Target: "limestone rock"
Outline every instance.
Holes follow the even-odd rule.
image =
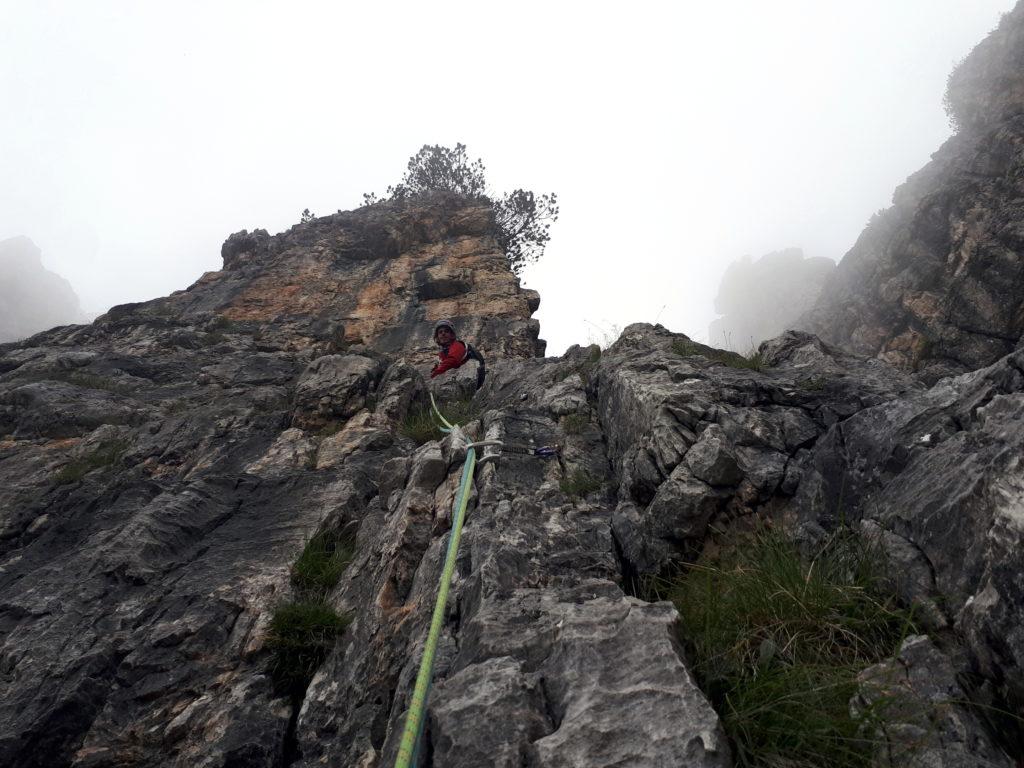
[[[904,640],[896,658],[865,670],[859,677],[862,690],[852,705],[856,711],[881,706],[886,716],[886,725],[875,736],[879,742],[875,764],[883,768],[1013,768],[1014,762],[993,741],[983,726],[976,709],[972,710],[968,697],[957,681],[953,667],[927,636],[913,635]]]
[[[886,547],[901,567],[919,560],[921,564],[897,582],[906,600],[937,599],[945,615],[935,623],[949,623],[964,637],[975,669],[993,683],[1008,701],[1024,701],[1024,637],[1017,629],[1024,621],[1024,588],[1015,576],[1024,570],[1024,527],[1021,523],[1024,500],[1021,457],[1024,453],[1024,352],[1016,352],[987,368],[942,382],[931,389],[868,408],[830,429],[807,455],[795,504],[801,518],[832,529],[842,517],[851,524],[863,520],[906,544]]]
[[[952,628],[953,646],[912,664],[967,672],[995,705],[1016,702],[1022,692],[1021,485],[1024,361],[1017,352],[988,368],[929,388],[884,362],[844,353],[806,333],[790,332],[761,345],[762,370],[750,370],[659,326],[633,324],[609,350],[575,348],[559,359],[537,359],[536,294],[521,290],[492,241],[487,208],[443,196],[319,218],[276,236],[240,233],[225,244],[225,269],[168,298],[117,308],[90,326],[58,328],[0,350],[0,764],[16,766],[383,766],[393,764],[436,596],[468,440],[502,441],[503,451],[488,448],[469,489],[467,518],[443,620],[422,747],[423,765],[728,766],[731,756],[717,716],[689,673],[672,606],[636,598],[643,578],[699,556],[712,527],[721,537],[765,519],[794,526],[810,541],[844,520],[878,539],[900,573],[891,581],[906,599],[931,601],[931,626]],[[355,539],[355,558],[324,600],[351,622],[296,701],[274,691],[268,633],[275,607],[298,596],[288,573],[310,538],[323,530]],[[400,432],[400,421],[426,403],[431,319],[441,313],[457,318],[489,357],[487,382],[475,396],[473,421],[418,446]],[[467,366],[433,385],[442,406],[476,389]],[[986,743],[985,724],[959,718],[957,744]],[[534,448],[554,445],[558,456],[537,458]]]
[[[695,444],[690,448],[685,457],[687,465],[694,476],[712,486],[728,486],[737,484],[743,476],[736,459],[735,453],[732,449],[720,426],[712,423],[703,431]]]
[[[372,359],[359,355],[328,355],[317,359],[310,364],[299,378],[295,390],[296,409],[293,418],[293,424],[307,428],[333,420],[346,420],[365,407],[368,395],[381,375],[380,365]]]
[[[875,215],[826,285],[815,308],[798,325],[856,353],[877,356],[903,368],[919,371],[929,381],[988,365],[1019,346],[1024,332],[1024,240],[1020,223],[1024,209],[1019,190],[1024,173],[1023,85],[1024,7],[1019,4],[1002,18],[998,27],[958,65],[950,80],[949,100],[961,129],[932,156],[932,160],[895,191],[892,207]]]

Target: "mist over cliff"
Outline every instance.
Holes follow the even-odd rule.
[[[835,269],[835,261],[821,257],[805,257],[801,248],[789,248],[767,254],[753,261],[748,257],[730,265],[722,278],[715,301],[715,310],[722,316],[711,323],[708,330],[709,344],[747,354],[762,342],[774,337],[793,326],[802,314],[813,307],[826,280]]]
[[[43,266],[40,249],[27,237],[15,237],[0,241],[0,342],[17,340],[59,325],[86,322],[86,316],[71,285],[67,280]]]
[[[822,290],[816,306],[799,324],[830,342],[926,374],[930,381],[991,363],[1019,346],[1024,336],[1024,206],[1020,192],[1024,186],[1024,5],[1018,4],[950,75],[946,97],[947,112],[958,131],[934,153],[932,160],[894,191],[893,206],[875,215]]]

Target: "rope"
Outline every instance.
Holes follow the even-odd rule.
[[[452,525],[438,593],[412,697],[409,706],[405,726],[394,768],[407,768],[415,763],[425,722],[424,713],[432,679],[433,666],[442,625],[469,496],[468,492],[476,463],[475,445],[469,441],[459,490],[455,503]],[[461,435],[459,427],[448,422],[439,411],[431,392],[431,402],[434,413],[445,427],[442,431],[451,432]]]

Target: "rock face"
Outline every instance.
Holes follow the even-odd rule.
[[[900,367],[922,371],[928,380],[988,365],[1019,346],[1024,330],[1024,241],[1022,192],[1024,169],[1024,5],[1018,4],[989,36],[957,68],[950,79],[948,103],[960,130],[933,155],[933,160],[894,192],[893,206],[874,217],[824,289],[816,308],[798,325],[861,355],[876,355]]]
[[[834,527],[839,515],[877,536],[898,568],[897,586],[906,601],[927,605],[929,621],[937,629],[952,627],[963,640],[974,670],[983,675],[1018,712],[1024,701],[1024,615],[1024,547],[1024,352],[1016,352],[987,368],[944,381],[927,391],[917,391],[865,410],[833,428],[819,440],[805,461],[796,506],[809,527]]]
[[[977,715],[967,703],[969,698],[957,680],[954,668],[927,636],[913,635],[905,640],[894,659],[865,670],[860,677],[861,691],[853,707],[867,708],[882,705],[890,708],[887,732],[876,735],[879,746],[875,762],[881,767],[904,766],[911,768],[991,768],[1007,765],[1006,757],[987,734]]]
[[[446,317],[487,356],[519,357],[543,354],[544,342],[538,339],[539,323],[529,317],[539,307],[539,294],[519,287],[492,235],[492,212],[488,206],[468,204],[457,196],[438,194],[427,203],[382,203],[353,212],[322,217],[273,237],[262,231],[235,233],[223,245],[224,270],[206,275],[188,291],[151,306],[132,306],[132,314],[147,314],[157,309],[189,320],[213,313],[227,321],[264,329],[265,341],[295,347],[329,344],[341,349],[354,345],[383,353],[413,354],[417,363],[435,355],[431,335],[434,321]]]
[[[631,325],[609,350],[573,347],[561,358],[538,358],[536,295],[520,289],[489,234],[489,211],[443,196],[325,217],[273,237],[260,232],[233,235],[224,246],[225,269],[166,299],[114,309],[90,326],[57,329],[0,349],[0,764],[15,766],[383,767],[393,764],[433,606],[468,440],[503,440],[504,450],[477,471],[438,651],[419,766],[730,766],[732,756],[718,717],[692,679],[671,603],[640,600],[642,580],[698,556],[713,531],[738,531],[766,518],[792,527],[809,546],[844,520],[882,542],[905,600],[920,602],[937,639],[925,649],[906,646],[898,663],[865,676],[860,707],[887,686],[914,684],[938,669],[946,697],[977,696],[993,708],[1024,702],[1021,484],[1024,363],[1019,354],[931,388],[880,360],[846,354],[805,333],[790,332],[761,345],[762,370],[736,367],[661,326]],[[321,531],[354,537],[356,556],[326,600],[352,622],[296,700],[274,692],[267,638],[273,607],[296,596],[288,571],[307,541]],[[417,445],[399,427],[404,416],[425,401],[432,320],[451,315],[488,357],[489,376],[462,431]],[[927,744],[934,765],[1012,766],[1003,750],[1014,745],[970,709],[933,723],[945,735]],[[891,765],[918,765],[906,747],[923,725],[908,715],[907,727],[889,733]],[[433,384],[443,403],[473,388],[476,373],[467,366]],[[983,745],[985,762],[965,762],[970,745]],[[530,455],[542,444],[561,447],[553,459]]]
[[[14,341],[55,326],[85,322],[85,316],[80,307],[78,298],[68,281],[59,275],[48,270],[42,265],[40,249],[27,237],[17,237],[0,241],[0,343]]]
[[[830,259],[819,257],[805,258],[801,248],[790,248],[764,255],[752,263],[748,257],[730,264],[723,276],[715,302],[715,311],[722,316],[711,323],[708,330],[710,341],[713,345],[746,354],[763,341],[777,336],[789,328],[806,312],[814,306],[824,284],[835,270],[836,264]]]

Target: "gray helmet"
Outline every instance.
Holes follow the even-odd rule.
[[[442,328],[448,328],[455,336],[457,333],[454,324],[449,319],[441,319],[436,322],[433,331],[433,337],[436,338],[437,332]]]

